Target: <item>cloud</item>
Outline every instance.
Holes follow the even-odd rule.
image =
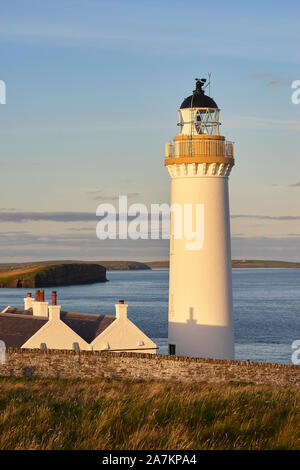
[[[142,261],[168,258],[169,240],[130,240],[99,240],[96,236],[95,229],[72,227],[61,233],[47,233],[37,234],[26,231],[11,231],[4,233],[0,233],[0,255],[3,262],[28,260],[57,259],[130,259]],[[246,234],[236,233],[232,238],[232,252],[234,258],[278,259],[300,261],[300,233],[288,233],[284,236],[264,237],[250,237]],[[237,216],[248,217],[248,214],[237,214]],[[253,215],[253,217],[266,217]]]
[[[119,196],[121,195],[115,195],[103,194],[103,190],[90,190],[86,192],[89,194],[91,194],[95,196],[90,199],[94,200],[98,200],[101,201],[101,200],[105,201],[107,200],[114,201],[119,200]],[[131,199],[140,195],[140,193],[136,192],[130,192],[123,195],[126,195],[128,199]]]
[[[6,222],[21,223],[32,221],[34,222],[45,221],[49,221],[61,223],[70,222],[92,222],[96,223],[103,217],[98,216],[94,213],[82,212],[0,212],[0,223]],[[124,221],[124,215],[116,213],[116,217],[117,221],[120,217]],[[137,217],[134,216],[128,216],[128,221],[133,220]],[[149,214],[148,218],[151,216]]]
[[[24,212],[6,211],[4,212],[0,212],[0,222],[12,222],[21,223],[29,221],[42,221],[65,222],[74,222],[97,221],[95,213],[81,212]]]
[[[271,184],[267,186],[269,187],[286,188],[293,187],[300,187],[300,182],[292,184]]]
[[[44,234],[36,234],[24,231],[16,232],[9,232],[0,234],[0,239],[1,247],[15,246],[16,248],[20,248],[24,250],[24,247],[29,245],[36,246],[47,246],[49,245],[58,246],[62,245],[66,247],[78,247],[87,241],[92,247],[93,242],[97,241],[95,230],[93,232],[87,233],[72,233]]]
[[[285,220],[300,220],[300,216],[287,216],[289,215],[281,216],[274,216],[264,215],[244,214],[235,214],[231,215],[232,220],[233,219],[242,219],[242,218],[246,219],[250,219],[269,220],[278,220],[276,221]]]
[[[18,223],[22,223],[30,221],[37,221],[68,222],[93,222],[97,223],[100,219],[95,213],[83,212],[34,212],[4,211],[0,213],[0,223],[9,222]],[[271,220],[300,220],[300,216],[291,216],[287,215],[279,216],[262,215],[250,214],[234,214],[230,216],[233,219],[248,219]],[[140,193],[130,193],[132,198]],[[127,219],[132,220],[136,218],[132,216]]]
[[[82,232],[93,233],[95,232],[95,228],[94,227],[92,228],[84,227],[80,228],[70,227],[72,228],[67,228],[67,231],[74,232]]]
[[[261,80],[265,82],[264,85],[266,87],[287,86],[290,86],[293,80],[282,77],[275,76],[269,72],[259,72],[257,73],[250,74],[252,78]]]
[[[290,86],[292,81],[292,80],[285,79],[283,78],[279,78],[277,79],[273,79],[269,81],[265,84],[265,87],[282,86]]]
[[[232,258],[239,258],[266,259],[293,261],[300,261],[300,236],[288,237],[289,236],[279,237],[236,237],[232,237]]]
[[[98,240],[95,231],[92,233],[63,233],[47,235],[43,235],[32,234],[25,232],[17,232],[9,234],[0,234],[0,256],[2,262],[23,261],[50,260],[83,259],[81,260],[122,259],[145,260],[168,259],[169,240]]]
[[[94,234],[70,234],[62,233],[55,235],[37,235],[21,232],[6,236],[0,235],[0,255],[3,262],[30,260],[65,259],[99,260],[103,259],[129,259],[141,261],[167,259],[169,255],[169,240],[98,240]],[[276,259],[298,261],[300,257],[300,236],[296,234],[290,234],[294,236],[274,237],[244,237],[236,235],[232,237],[232,258]]]

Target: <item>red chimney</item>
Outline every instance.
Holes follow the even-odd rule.
[[[57,293],[56,291],[52,291],[52,305],[57,305]]]
[[[36,292],[36,301],[40,301],[40,290],[37,289]]]
[[[28,294],[27,292],[27,297],[31,298],[32,296],[31,292],[29,292]]]
[[[44,290],[40,290],[40,299],[38,299],[42,302],[44,302]]]
[[[124,300],[119,300],[119,304],[124,304]]]

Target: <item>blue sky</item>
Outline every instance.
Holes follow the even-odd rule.
[[[232,226],[232,249],[234,257],[300,260],[300,171],[299,156],[300,106],[291,103],[291,82],[299,78],[300,4],[296,1],[216,1],[212,3],[188,1],[80,1],[64,0],[47,2],[6,0],[0,3],[0,78],[7,84],[7,104],[0,107],[1,166],[0,257],[2,261],[55,258],[118,259],[157,259],[168,258],[167,242],[101,242],[95,238],[96,219],[70,221],[68,216],[58,222],[51,214],[72,212],[94,214],[98,203],[112,201],[118,194],[130,194],[132,202],[154,203],[169,202],[170,180],[163,163],[165,142],[177,134],[177,109],[181,102],[194,89],[194,78],[209,71],[212,75],[211,94],[221,109],[222,133],[236,142],[236,165],[230,179]],[[35,213],[52,213],[39,219]]]

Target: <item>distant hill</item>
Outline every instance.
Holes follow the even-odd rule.
[[[105,266],[107,270],[150,270],[151,268],[148,263],[144,263],[135,261],[100,261],[98,262],[102,264],[101,265]]]
[[[145,263],[134,261],[75,261],[66,260],[62,261],[44,261],[6,264],[0,264],[0,287],[38,287],[57,286],[81,284],[87,284],[106,281],[106,270],[144,270],[169,268],[169,261],[154,261]],[[233,268],[300,268],[300,263],[283,261],[255,260],[240,259],[231,261]]]
[[[48,266],[52,265],[71,264],[82,264],[97,265],[104,266],[108,270],[147,270],[151,269],[148,264],[136,261],[121,260],[103,261],[92,261],[70,260],[51,260],[47,261],[38,261],[19,263],[4,263],[0,264],[0,276],[2,271],[9,271],[17,269],[22,269],[20,270],[36,268],[47,265]]]
[[[241,259],[239,260],[232,260],[232,267],[235,268],[300,268],[300,262],[275,261],[269,260],[253,260]],[[168,260],[164,261],[158,261],[148,262],[147,265],[153,269],[165,268],[169,268],[169,261]]]
[[[242,259],[238,260],[232,260],[232,264],[233,268],[252,268],[250,267],[257,268],[300,268],[300,262],[294,262],[266,260],[253,260]]]
[[[169,268],[169,261],[167,260],[163,261],[156,261],[148,262],[147,265],[152,269],[158,269],[165,268]]]
[[[63,286],[81,284],[88,284],[107,281],[106,274],[106,268],[97,264],[77,263],[67,263],[65,264],[31,265],[12,267],[11,265],[9,269],[0,269],[0,287],[5,288],[24,288],[47,287]]]

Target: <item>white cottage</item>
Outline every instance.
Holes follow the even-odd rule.
[[[34,349],[32,348],[75,350],[94,350],[143,352],[148,353],[156,353],[157,349],[156,344],[127,318],[127,306],[122,299],[115,305],[116,315],[106,315],[61,311],[61,306],[57,304],[57,296],[55,291],[52,292],[52,304],[50,305],[44,300],[44,290],[37,290],[35,300],[29,292],[24,300],[24,309],[19,309],[8,306],[0,314],[0,340],[4,341],[7,347],[23,348]]]

